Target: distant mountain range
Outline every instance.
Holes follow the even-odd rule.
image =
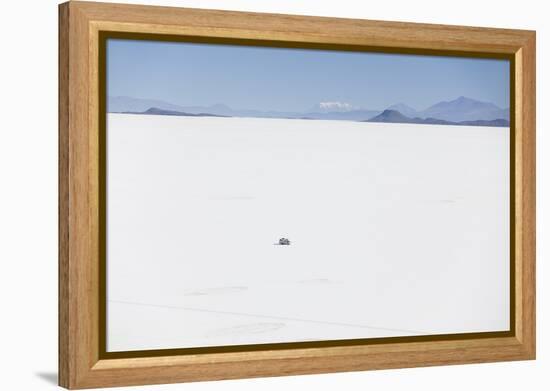
[[[433,105],[424,110],[419,111],[403,103],[394,104],[383,110],[358,108],[345,103],[335,102],[323,102],[316,105],[307,110],[299,112],[267,111],[244,109],[234,109],[222,104],[207,106],[182,106],[159,100],[144,99],[118,96],[108,98],[107,107],[109,113],[137,113],[155,115],[208,116],[243,117],[300,119],[347,120],[354,121],[369,121],[384,115],[374,122],[436,123],[449,124],[465,124],[469,122],[476,123],[480,126],[508,126],[509,116],[509,108],[503,109],[491,103],[479,101],[470,98],[460,97],[454,100],[440,102]],[[387,110],[398,113],[404,117],[401,121],[397,121],[395,113],[383,115]],[[494,123],[502,123],[507,125],[490,125]],[[390,116],[392,121],[387,120]]]
[[[404,115],[400,112],[396,110],[388,110],[383,111],[382,113],[368,120],[362,121],[363,122],[399,123],[428,124],[453,125],[472,126],[484,126],[505,127],[509,126],[509,121],[505,119],[481,120],[455,121],[448,121],[431,117],[425,118],[416,117],[412,118]]]

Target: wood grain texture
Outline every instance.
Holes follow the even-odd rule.
[[[535,277],[536,267],[535,257],[536,245],[536,170],[535,166],[536,158],[536,145],[535,141],[536,131],[536,40],[533,32],[526,43],[516,54],[516,64],[519,64],[516,74],[518,84],[516,100],[520,103],[516,109],[516,139],[520,141],[516,147],[516,169],[521,172],[516,184],[516,194],[520,193],[516,206],[516,221],[520,223],[516,230],[516,246],[521,249],[516,254],[516,267],[521,267],[521,271],[517,277],[517,298],[520,302],[517,306],[521,311],[518,317],[516,336],[520,339],[531,358],[535,358],[536,352],[536,322],[535,313],[536,281]]]
[[[59,7],[59,98],[59,135],[58,148],[59,152],[58,173],[59,188],[58,193],[58,199],[59,217],[58,221],[59,233],[58,237],[59,242],[58,247],[59,267],[58,271],[59,291],[58,313],[59,319],[59,333],[58,337],[59,343],[59,384],[67,386],[70,382],[68,377],[70,373],[69,359],[70,355],[69,348],[69,292],[68,287],[69,253],[68,249],[69,243],[68,231],[69,227],[69,185],[68,138],[69,126],[68,122],[69,114],[69,85],[68,68],[69,53],[68,46],[69,8],[66,4]]]
[[[499,361],[533,359],[535,352],[535,32],[528,31],[281,15],[81,2],[61,4],[59,10],[59,350],[59,384],[69,389],[268,376]],[[100,31],[166,34],[176,36],[254,40],[267,43],[314,44],[331,44],[385,51],[483,55],[490,54],[514,59],[515,104],[512,116],[515,132],[515,211],[514,253],[516,320],[514,337],[383,344],[356,346],[259,351],[139,358],[99,359],[99,201],[99,114],[98,53]]]
[[[93,270],[97,267],[97,258],[94,258],[93,227],[90,222],[96,218],[93,204],[89,202],[95,198],[90,181],[91,174],[90,165],[94,161],[89,154],[89,138],[95,134],[90,126],[89,119],[95,109],[89,105],[89,27],[87,18],[81,10],[69,3],[60,5],[60,87],[59,93],[61,110],[60,121],[60,278],[59,282],[60,318],[60,353],[59,384],[67,388],[74,388],[89,373],[90,369],[98,360],[96,339],[97,337],[97,277]]]
[[[243,12],[192,9],[169,7],[154,7],[138,5],[114,4],[83,2],[72,2],[94,19],[100,21],[114,31],[151,32],[166,34],[232,37],[241,38],[351,44],[370,46],[440,50],[470,51],[500,53],[515,53],[525,42],[525,32],[517,30],[395,22],[319,17]]]

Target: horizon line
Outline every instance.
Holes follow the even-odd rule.
[[[449,103],[461,99],[465,99],[474,101],[480,103],[490,104],[501,110],[510,110],[510,106],[502,107],[493,102],[473,98],[462,95],[455,98],[442,100],[436,102],[423,109],[417,109],[408,103],[402,102],[395,102],[383,108],[372,108],[352,105],[348,102],[324,100],[313,104],[309,109],[295,110],[257,109],[248,107],[244,108],[238,108],[231,106],[227,103],[219,102],[208,104],[184,104],[171,102],[164,99],[139,97],[127,95],[108,95],[106,99],[115,98],[126,98],[147,101],[155,101],[183,108],[188,107],[198,107],[211,108],[217,106],[224,106],[231,110],[247,110],[261,112],[277,112],[286,113],[290,112],[301,113],[314,113],[314,111],[310,111],[317,105],[322,105],[323,103],[332,104],[350,105],[350,110],[340,110],[336,109],[332,111],[326,111],[327,113],[332,112],[374,111],[379,111],[381,112],[388,109],[393,106],[404,105],[418,113],[420,113],[440,103]]]

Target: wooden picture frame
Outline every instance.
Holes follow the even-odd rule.
[[[304,374],[535,359],[535,34],[531,31],[268,14],[70,1],[59,6],[59,385],[70,389]],[[105,157],[100,138],[105,127],[100,114],[105,112],[104,85],[100,82],[105,76],[101,65],[105,36],[156,36],[168,40],[190,39],[194,42],[226,42],[285,47],[306,47],[403,53],[505,58],[510,60],[512,85],[510,127],[512,135],[510,156],[512,167],[511,298],[512,319],[510,332],[372,339],[367,342],[283,344],[213,351],[196,350],[176,352],[159,351],[150,355],[118,355],[105,353],[105,334],[104,239],[101,234],[105,221],[102,174],[105,169]]]

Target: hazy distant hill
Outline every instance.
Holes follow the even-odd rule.
[[[380,114],[370,119],[362,122],[375,122],[398,123],[421,123],[422,119],[418,118],[416,120],[412,118],[406,116],[396,110],[386,109]]]
[[[152,107],[144,111],[138,112],[122,112],[125,114],[131,114],[154,115],[177,116],[205,117],[228,117],[226,116],[219,115],[208,113],[189,113],[180,111],[170,110],[161,109],[156,107]]]
[[[360,121],[366,118],[370,118],[377,115],[381,113],[381,110],[369,110],[361,109],[359,110],[344,111],[334,112],[308,112],[304,114],[299,115],[304,116],[314,119],[335,120],[339,120]]]
[[[362,122],[374,122],[397,123],[405,123],[428,124],[453,125],[457,123],[434,118],[421,118],[417,117],[413,118],[406,116],[396,110],[384,110],[381,114],[368,120]]]
[[[156,107],[161,109],[168,110],[185,111],[181,106],[158,100],[134,98],[123,96],[116,96],[112,97],[109,97],[107,101],[107,112],[142,112],[147,110],[152,107]]]
[[[403,103],[398,103],[387,107],[387,110],[394,110],[398,111],[404,115],[412,118],[415,117],[419,116],[418,111],[411,107]]]
[[[384,110],[381,114],[363,122],[397,123],[431,124],[448,125],[477,126],[484,126],[505,127],[509,126],[509,121],[504,119],[483,120],[467,121],[460,121],[456,122],[443,120],[435,118],[422,118],[418,117],[412,118],[406,116],[396,110]]]
[[[495,119],[493,120],[483,120],[467,121],[463,121],[459,123],[460,125],[475,126],[486,126],[505,127],[509,127],[511,123],[507,120],[503,119]]]
[[[417,117],[426,118],[431,117],[455,122],[466,121],[504,119],[509,120],[509,109],[502,109],[491,103],[479,101],[464,97],[460,97],[455,100],[440,102],[422,111],[417,113]]]

